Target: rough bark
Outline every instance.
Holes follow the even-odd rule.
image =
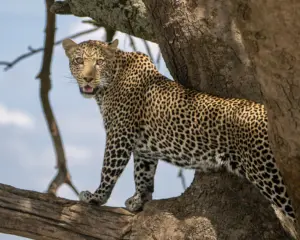
[[[6,185],[0,184],[0,231],[4,233],[17,235],[34,239],[59,239],[63,240],[70,239],[74,240],[85,239],[93,240],[100,239],[106,240],[119,239],[126,239],[126,235],[130,230],[133,215],[126,210],[115,208],[101,207],[79,204],[78,202],[54,197],[50,194],[45,194],[17,189]]]
[[[268,202],[261,202],[261,195],[251,186],[244,190],[244,181],[227,173],[223,173],[224,180],[216,173],[200,176],[195,183],[180,197],[169,199],[152,201],[145,205],[145,210],[135,215],[121,208],[103,207],[93,206],[60,198],[55,198],[51,195],[17,189],[0,183],[0,232],[22,236],[35,239],[58,239],[62,240],[99,239],[108,240],[119,239],[142,240],[170,239],[175,240],[189,239],[210,240],[224,239],[237,240],[245,240],[254,239],[267,240],[271,239],[284,240],[290,239],[283,230]],[[251,199],[247,199],[249,195],[253,195]]]
[[[273,146],[275,157],[283,175],[296,212],[298,223],[298,233],[300,233],[300,125],[300,43],[299,39],[300,33],[300,1],[295,0],[275,1],[252,0],[250,1],[240,1],[245,17],[238,19],[238,24],[241,29],[246,48],[251,60],[256,66],[258,80],[261,84],[265,104],[267,108],[269,124],[269,136]]]
[[[152,29],[152,24],[148,21],[147,16],[146,8],[141,0],[128,0],[124,1],[114,0],[115,1],[107,0],[68,0],[64,1],[58,1],[52,5],[51,11],[58,14],[69,14],[71,13],[76,16],[83,17],[87,16],[90,17],[103,26],[105,26],[142,38],[146,40],[155,41],[155,36]]]
[[[261,196],[253,186],[247,186],[246,181],[223,171],[220,178],[220,173],[212,173],[198,176],[190,187],[180,197],[163,200],[153,201],[146,205],[144,211],[138,214],[136,220],[133,225],[133,234],[140,239],[146,240],[159,239],[170,239],[180,240],[184,239],[215,240],[221,240],[228,239],[232,240],[269,239],[291,239],[282,229],[270,205],[266,200],[262,200]]]
[[[150,20],[153,24],[155,34],[165,60],[169,69],[175,78],[181,83],[186,86],[224,97],[237,97],[250,99],[258,102],[261,101],[261,94],[259,88],[259,84],[256,80],[254,68],[244,48],[240,32],[235,23],[233,18],[237,13],[236,6],[227,1],[202,0],[196,1],[145,0],[144,2],[149,12]]]

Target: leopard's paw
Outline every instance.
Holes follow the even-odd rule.
[[[91,192],[87,191],[81,191],[79,195],[79,200],[83,202],[89,203],[93,198],[93,194]]]
[[[135,194],[135,195],[126,200],[125,205],[128,210],[133,212],[142,211],[144,204],[148,201],[152,199],[152,193],[144,194],[143,195],[138,193]]]

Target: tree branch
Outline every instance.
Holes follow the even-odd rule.
[[[70,239],[74,240],[85,239],[93,240],[100,239],[110,240],[119,239],[128,239],[126,236],[130,233],[132,220],[134,215],[127,211],[120,208],[91,206],[74,201],[59,198],[55,198],[48,194],[22,190],[6,185],[0,183],[0,232],[10,234],[21,236],[34,239],[62,239],[60,240]]]
[[[42,67],[41,71],[36,77],[40,79],[40,95],[43,111],[52,140],[52,141],[56,155],[57,164],[58,172],[50,184],[48,188],[48,193],[55,195],[59,187],[64,183],[68,184],[78,195],[78,192],[72,183],[70,175],[68,171],[63,145],[58,126],[51,107],[49,99],[49,93],[51,89],[51,85],[50,72],[52,56],[54,44],[55,34],[55,14],[51,13],[49,9],[52,4],[54,0],[46,0],[47,14],[46,33],[45,37],[44,52]]]
[[[150,47],[147,41],[143,40],[143,42],[145,46],[147,53],[152,61],[154,62],[154,59],[152,54],[151,51]]]
[[[186,190],[187,187],[185,177],[183,173],[183,169],[181,167],[178,171],[178,175],[177,176],[181,179],[181,183],[184,190]]]
[[[16,64],[25,59],[32,56],[37,53],[44,51],[45,49],[46,48],[42,47],[35,49],[30,46],[28,46],[29,53],[25,53],[17,57],[17,58],[10,62],[6,61],[0,61],[0,65],[2,65],[7,66],[3,69],[6,71],[10,69],[16,65]],[[97,27],[84,31],[68,36],[54,43],[55,47],[57,45],[60,45],[65,38],[71,38],[73,39],[89,33],[97,31],[100,27]]]
[[[70,14],[70,10],[75,16],[83,17],[88,16],[95,20],[95,21],[116,30],[148,40],[155,42],[156,39],[152,29],[152,25],[150,23],[147,18],[147,14],[146,9],[144,3],[140,0],[119,1],[103,0],[93,0],[85,1],[79,0],[75,1],[73,0],[71,1],[58,1],[53,4],[51,8],[51,11],[57,14]]]
[[[22,236],[34,239],[64,240],[68,239],[77,240],[85,239],[92,240],[100,239],[105,240],[128,239],[132,240],[183,239],[254,239],[267,240],[271,239],[284,240],[290,239],[281,227],[269,203],[252,185],[245,185],[245,179],[234,177],[230,174],[225,172],[220,172],[203,175],[197,174],[193,183],[181,196],[174,198],[150,201],[145,206],[143,211],[134,215],[122,208],[100,207],[54,197],[48,194],[22,190],[0,183],[0,232]]]

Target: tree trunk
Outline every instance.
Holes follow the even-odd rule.
[[[221,1],[207,0],[195,1],[145,0],[146,5],[156,36],[163,55],[169,69],[175,79],[184,85],[190,87],[215,95],[226,97],[236,97],[254,100],[258,102],[261,101],[261,95],[253,66],[244,47],[240,32],[235,23],[233,18],[237,16],[236,6],[227,1]]]
[[[255,64],[257,71],[257,78],[261,85],[265,104],[267,108],[269,124],[269,135],[275,155],[276,161],[282,173],[290,195],[292,200],[298,222],[298,233],[300,233],[300,43],[299,39],[300,35],[300,1],[295,0],[275,1],[253,0],[249,1],[241,1],[246,17],[238,19],[237,23],[241,29],[246,48],[251,60]]]

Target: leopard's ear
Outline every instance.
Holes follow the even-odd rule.
[[[120,40],[116,39],[108,45],[108,48],[116,50],[118,46],[119,42],[119,41]]]
[[[76,44],[73,40],[69,39],[64,39],[62,43],[62,45],[64,49],[67,56],[70,57],[71,54],[73,49],[77,46],[77,42]]]
[[[109,59],[113,59],[115,55],[116,49],[117,51],[118,43],[119,43],[118,39],[116,39],[108,45],[104,50],[105,50],[106,56]]]

